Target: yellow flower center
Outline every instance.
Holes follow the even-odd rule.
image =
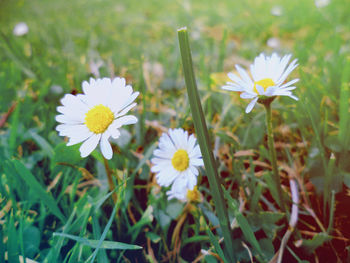
[[[187,200],[193,202],[200,202],[201,200],[201,196],[197,186],[195,186],[193,190],[188,190],[187,193]]]
[[[186,170],[189,166],[189,157],[187,151],[183,150],[184,149],[180,149],[176,151],[171,160],[173,167],[178,171],[182,171]]]
[[[91,109],[85,114],[85,124],[92,133],[98,134],[103,133],[113,121],[114,119],[114,115],[112,111],[107,107],[101,104],[95,106]]]
[[[266,89],[271,86],[274,86],[275,84],[273,80],[269,78],[267,78],[254,82],[254,91],[258,94],[259,94],[258,89],[257,91],[256,85],[258,85],[264,88],[265,93],[266,91]]]

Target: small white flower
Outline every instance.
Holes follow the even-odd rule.
[[[331,0],[315,0],[314,3],[315,1],[315,5],[317,8],[321,8],[326,6],[330,4]]]
[[[298,66],[297,59],[294,60],[288,65],[289,60],[291,59],[291,55],[286,55],[281,59],[275,52],[270,56],[265,56],[263,53],[256,57],[253,64],[250,67],[252,79],[244,69],[237,65],[236,68],[240,76],[241,77],[229,72],[228,77],[234,82],[227,82],[227,85],[221,88],[232,91],[242,92],[240,97],[246,99],[253,99],[248,105],[246,109],[246,113],[249,113],[253,108],[260,97],[284,96],[288,96],[296,100],[299,99],[290,92],[296,88],[293,84],[299,81],[299,79],[294,79],[286,83],[284,83],[289,74]]]
[[[84,81],[82,84],[84,94],[80,94],[76,95],[66,94],[61,101],[63,106],[57,107],[57,111],[62,114],[56,116],[56,121],[62,123],[55,128],[61,136],[65,136],[69,137],[68,146],[83,142],[80,148],[81,157],[87,157],[96,147],[100,142],[100,148],[103,155],[106,159],[111,159],[113,154],[111,146],[108,140],[111,137],[115,139],[120,136],[119,128],[124,125],[137,123],[137,118],[132,115],[126,115],[129,110],[137,105],[133,102],[139,94],[139,92],[133,92],[131,85],[125,85],[125,78],[116,78],[112,80],[108,78],[98,79],[90,78],[90,82]]]
[[[156,177],[157,181],[160,186],[168,187],[172,184],[171,190],[168,194],[170,198],[175,197],[182,200],[186,195],[188,190],[193,190],[197,182],[197,177],[199,173],[197,167],[199,166],[203,166],[203,161],[199,145],[196,145],[196,139],[193,134],[189,136],[187,132],[182,129],[170,129],[168,133],[169,134],[163,133],[159,141],[159,148],[154,151],[153,155],[155,156],[151,161],[153,165],[151,169],[152,172],[156,173]]]
[[[16,36],[22,36],[28,33],[29,29],[26,23],[25,22],[21,22],[17,24],[16,24],[13,30],[13,34]]]
[[[270,11],[272,15],[277,16],[281,16],[283,14],[283,10],[281,6],[277,5],[275,6],[273,6]]]
[[[279,39],[274,37],[270,38],[267,41],[267,46],[268,46],[275,49],[279,48],[281,44]]]

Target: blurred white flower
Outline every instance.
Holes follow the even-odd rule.
[[[17,24],[16,24],[13,30],[13,34],[16,36],[22,36],[28,33],[29,29],[29,28],[25,22],[21,22]]]
[[[137,105],[133,102],[139,94],[139,92],[133,92],[131,85],[125,85],[125,78],[116,78],[112,80],[108,78],[98,79],[91,78],[90,82],[84,81],[82,84],[84,94],[73,95],[71,94],[66,94],[61,101],[63,106],[57,107],[57,111],[62,113],[56,116],[56,121],[62,123],[55,128],[61,136],[65,136],[69,137],[68,146],[83,142],[80,148],[81,157],[87,157],[96,147],[100,142],[100,148],[103,155],[106,159],[111,159],[113,154],[109,139],[111,137],[115,139],[120,136],[119,128],[124,125],[133,124],[137,122],[137,118],[132,115],[126,115],[129,110]]]
[[[273,38],[269,38],[267,41],[267,46],[271,47],[271,48],[275,49],[280,47],[280,40],[278,38],[272,37]]]
[[[281,16],[283,14],[283,10],[281,6],[275,5],[277,6],[273,6],[270,11],[272,15],[277,16]]]
[[[93,77],[99,78],[100,76],[99,70],[103,65],[104,64],[102,60],[98,60],[97,62],[93,61],[90,61],[89,65],[90,69],[90,73],[91,73],[95,76]]]
[[[316,7],[319,8],[325,7],[326,6],[330,4],[331,0],[315,0],[314,2]]]
[[[197,167],[199,166],[203,166],[203,161],[199,145],[196,145],[196,139],[193,134],[189,136],[187,132],[180,128],[178,129],[170,129],[168,133],[163,133],[159,141],[159,148],[153,152],[154,157],[151,161],[153,165],[151,169],[152,172],[156,173],[156,177],[157,181],[160,186],[168,187],[172,184],[171,190],[169,192],[170,199],[174,197],[181,199],[187,192],[187,190],[193,190],[197,182],[197,177],[199,173]]]
[[[248,105],[245,112],[248,113],[252,110],[259,98],[263,97],[284,96],[288,96],[298,101],[298,98],[293,95],[291,91],[297,87],[291,85],[300,80],[298,79],[292,80],[284,84],[285,81],[289,74],[298,66],[297,59],[294,60],[286,67],[292,55],[286,55],[281,59],[275,52],[270,56],[265,56],[263,53],[254,59],[254,63],[250,66],[250,70],[253,80],[244,69],[237,65],[236,68],[240,76],[230,73],[227,76],[234,82],[227,82],[227,85],[221,88],[232,91],[242,92],[240,96],[245,99],[253,99]]]
[[[59,85],[52,85],[50,88],[50,92],[53,94],[58,94],[56,95],[63,93],[63,88]]]

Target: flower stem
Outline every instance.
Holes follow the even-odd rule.
[[[109,166],[108,161],[108,160],[103,157],[105,169],[106,171],[108,181],[109,189],[112,193],[116,187],[114,181],[112,177],[112,173]],[[112,195],[113,203],[116,204],[117,200],[117,195],[114,191]]]
[[[273,129],[272,124],[272,119],[271,102],[263,103],[265,107],[266,111],[266,121],[268,140],[268,146],[270,154],[271,163],[273,171],[274,183],[275,181],[278,197],[278,203],[282,211],[286,212],[285,203],[283,197],[283,191],[281,186],[281,182],[277,167],[277,162],[276,151],[274,145]]]

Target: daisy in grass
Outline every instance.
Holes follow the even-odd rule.
[[[103,155],[106,159],[111,159],[113,154],[112,148],[108,140],[111,137],[115,139],[120,136],[119,128],[124,125],[137,123],[137,118],[132,115],[126,115],[129,110],[137,105],[133,102],[140,92],[133,92],[131,85],[125,85],[125,78],[116,78],[112,80],[108,78],[98,79],[90,78],[90,82],[84,81],[82,87],[84,94],[80,94],[76,95],[66,94],[61,101],[63,106],[57,107],[57,111],[62,114],[56,115],[56,121],[60,123],[56,128],[60,136],[65,136],[69,137],[68,146],[83,142],[80,148],[81,157],[87,157],[96,147],[100,142],[100,148]]]
[[[281,58],[275,53],[270,56],[265,56],[263,53],[255,58],[254,62],[250,67],[252,78],[248,75],[247,71],[236,64],[236,69],[240,76],[230,73],[227,76],[234,82],[227,82],[227,85],[221,88],[232,91],[242,92],[240,97],[246,99],[253,99],[246,108],[246,113],[249,113],[253,108],[259,99],[266,99],[267,97],[282,96],[288,96],[296,100],[299,99],[290,92],[296,88],[293,84],[299,81],[299,79],[294,79],[286,83],[285,82],[289,74],[298,66],[297,59],[294,60],[288,65],[292,55],[286,55]]]
[[[199,145],[196,145],[196,139],[193,134],[189,136],[187,132],[180,128],[178,129],[170,129],[168,133],[163,133],[159,141],[159,148],[153,152],[154,157],[151,161],[153,165],[151,169],[152,172],[156,173],[156,177],[157,181],[160,186],[168,187],[172,184],[171,190],[167,193],[170,199],[174,197],[181,199],[186,196],[188,190],[193,190],[197,182],[197,177],[199,173],[197,166],[203,166],[203,161]]]

